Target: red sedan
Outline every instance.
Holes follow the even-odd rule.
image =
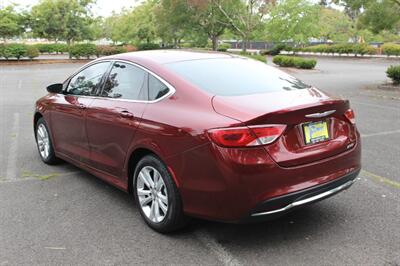
[[[279,70],[260,62],[229,54],[165,50],[129,53],[102,58],[89,63],[72,75],[63,84],[53,84],[47,88],[49,94],[37,101],[34,122],[35,135],[40,156],[45,163],[53,164],[62,159],[83,169],[133,195],[139,207],[140,213],[148,225],[159,232],[168,232],[182,227],[190,216],[229,222],[238,222],[268,219],[285,213],[298,207],[326,198],[350,187],[360,171],[361,146],[354,115],[348,101],[331,96]]]

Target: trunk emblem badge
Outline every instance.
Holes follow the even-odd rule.
[[[310,118],[320,118],[328,116],[334,113],[335,112],[337,111],[335,110],[331,110],[324,112],[320,113],[316,113],[310,114],[305,115],[305,117]]]

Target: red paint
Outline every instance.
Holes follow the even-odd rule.
[[[192,215],[217,220],[232,221],[244,217],[259,203],[267,199],[328,182],[360,168],[361,145],[356,127],[344,116],[349,107],[348,101],[330,96],[315,88],[253,95],[229,97],[210,95],[163,67],[163,63],[200,58],[229,56],[222,54],[167,51],[135,52],[106,58],[106,60],[121,59],[139,64],[168,81],[177,90],[173,95],[155,103],[143,103],[54,94],[49,94],[38,101],[36,110],[42,114],[49,125],[56,151],[56,155],[127,191],[128,187],[128,159],[136,149],[147,149],[164,161],[179,186],[185,213]],[[228,148],[215,145],[206,134],[209,129],[269,125],[287,125],[281,136],[271,144],[265,146]],[[314,145],[305,146],[301,123],[321,120],[328,121],[331,140]],[[329,110],[337,110],[327,118],[306,118],[305,114],[325,112]],[[123,110],[131,112],[133,117],[120,116]]]

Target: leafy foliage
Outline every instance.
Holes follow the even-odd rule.
[[[158,44],[152,43],[143,43],[138,45],[138,50],[151,50],[160,49],[160,46]]]
[[[68,46],[65,44],[57,43],[53,43],[55,44],[39,44],[35,45],[37,49],[38,49],[40,53],[63,53],[68,52]]]
[[[31,16],[32,16],[31,25],[34,35],[39,37],[57,41],[59,40],[63,40],[69,43],[75,41],[86,40],[91,38],[90,25],[92,21],[92,16],[90,12],[90,5],[95,1],[91,0],[41,0],[38,4],[32,7]]]
[[[2,48],[0,48],[1,56],[2,56],[7,59],[12,58],[16,58],[19,60],[21,59],[19,58],[26,56],[28,48],[28,46],[24,44],[10,43],[12,44],[6,44],[2,45]]]
[[[217,50],[222,52],[226,52],[227,50],[231,48],[231,45],[226,43],[221,44],[219,45]]]
[[[13,5],[12,5],[1,8],[0,6],[0,38],[7,39],[5,38],[10,38],[16,36],[17,36],[23,33],[25,24],[25,20],[24,16],[16,11]]]
[[[35,58],[39,56],[39,51],[37,47],[33,46],[28,46],[26,51],[26,55],[29,59],[33,60],[31,59]]]
[[[386,72],[388,77],[392,79],[393,83],[398,84],[400,84],[400,65],[396,65],[398,66],[390,66],[387,70]]]
[[[86,43],[84,44],[77,44],[73,45],[70,47],[69,52],[71,56],[77,58],[75,59],[79,59],[82,57],[90,58],[90,56],[96,55],[96,47],[94,44]]]
[[[387,43],[382,46],[382,52],[387,55],[400,55],[400,44],[391,43]]]
[[[268,36],[274,41],[292,41],[299,44],[307,43],[310,37],[314,37],[318,36],[318,22],[319,8],[305,0],[285,0],[280,3],[274,8],[272,10],[267,25]]]
[[[368,54],[376,54],[376,51],[377,52],[375,48],[369,45],[365,44],[358,44],[345,43],[341,44],[334,44],[330,45],[328,44],[324,44],[306,47],[296,49],[296,51],[308,52],[323,53],[330,53],[335,54],[333,53],[342,54],[357,54],[361,55]]]
[[[316,60],[312,59],[306,59],[298,57],[278,55],[273,57],[273,63],[282,67],[292,67],[304,69],[312,69],[316,66],[317,62]]]

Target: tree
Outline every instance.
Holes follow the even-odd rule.
[[[41,0],[38,4],[32,7],[32,16],[31,25],[34,35],[40,37],[55,41],[64,40],[69,44],[75,41],[91,39],[90,25],[92,21],[92,15],[90,10],[90,6],[95,0]]]
[[[352,22],[348,16],[342,12],[336,9],[330,8],[321,8],[320,13],[318,26],[319,28],[319,36],[326,41],[330,40],[335,42],[338,41],[348,41],[351,36],[353,36],[352,27]]]
[[[10,5],[5,7],[0,7],[0,36],[5,42],[7,38],[11,38],[17,36],[18,36],[24,32],[24,17],[15,10],[15,6],[14,5]]]
[[[187,38],[194,26],[193,20],[190,18],[192,17],[188,8],[187,2],[182,0],[161,0],[155,7],[156,31],[157,35],[161,38],[164,44],[168,44],[172,43],[174,47],[179,47],[182,39]]]
[[[319,6],[312,4],[306,0],[284,0],[271,10],[270,17],[267,22],[267,30],[271,39],[275,41],[292,41],[298,44],[303,44],[308,42],[309,38],[318,36]]]
[[[243,42],[243,51],[246,51],[249,41],[253,36],[254,32],[258,29],[264,25],[263,20],[264,18],[275,4],[277,0],[211,0],[219,9],[225,17],[232,28],[241,38]]]
[[[362,28],[366,28],[370,30],[375,34],[377,34],[384,30],[388,30],[389,31],[393,30],[397,31],[400,23],[400,3],[395,0],[383,0],[381,1],[372,1],[366,4],[365,11],[360,17],[359,26]]]
[[[109,17],[105,20],[105,36],[111,38],[115,42],[134,43],[138,44],[144,41],[148,43],[152,42],[156,37],[156,31],[154,9],[155,1],[149,0],[140,5],[133,9],[123,9],[119,14],[114,13]]]
[[[217,50],[218,46],[218,39],[230,25],[228,19],[221,10],[218,6],[223,6],[226,1],[212,0],[191,0],[187,2],[193,18],[193,20],[197,25],[196,30],[203,31],[208,37],[212,41],[212,50]]]

